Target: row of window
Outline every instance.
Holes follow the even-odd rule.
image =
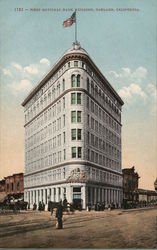
[[[105,123],[114,130],[118,133],[120,134],[121,130],[121,126],[106,112],[98,105],[92,100],[87,96],[86,101],[87,107],[89,111],[90,111],[96,116],[104,123]],[[87,120],[89,121],[88,117]]]
[[[25,158],[26,162],[31,160],[32,161],[36,158],[42,157],[41,156],[42,154],[46,154],[50,152],[57,147],[59,147],[63,145],[64,146],[66,142],[66,136],[65,132],[63,132],[63,136],[61,141],[61,134],[58,135],[47,141],[46,141],[43,143],[35,147],[30,149],[31,150],[26,151],[25,156]]]
[[[52,117],[56,117],[54,116],[58,114],[63,110],[64,112],[65,106],[65,97],[64,97],[58,101],[57,102],[57,103],[48,109],[48,113],[47,110],[44,112],[44,121],[45,123],[47,119],[50,119],[50,115]],[[41,106],[39,105],[37,109],[36,107],[33,111],[31,110],[32,111],[27,111],[25,115],[25,122],[27,122],[33,118],[35,116],[49,104],[51,103],[51,99],[48,104],[46,101],[45,107],[42,102]],[[51,114],[51,110],[52,108],[52,112]]]
[[[121,113],[119,109],[113,102],[104,92],[104,91],[100,90],[102,89],[98,87],[97,83],[94,84],[93,80],[91,80],[91,84],[88,77],[87,79],[87,90],[97,101],[98,99],[98,102],[106,108],[106,107],[113,111],[113,112],[116,116],[118,115],[119,117]]]
[[[118,161],[111,159],[108,157],[104,156],[104,155],[94,151],[95,150],[92,150],[88,149],[87,154],[87,159],[92,162],[103,166],[117,171],[121,170],[121,168],[120,161]]]
[[[25,147],[27,150],[30,146],[31,147],[37,143],[41,143],[42,141],[47,139],[47,136],[51,136],[52,134],[53,132],[53,134],[60,131],[60,130],[65,127],[65,115],[63,115],[63,126],[62,128],[62,124],[61,117],[56,120],[52,123],[51,123],[47,126],[46,126],[42,129],[26,139],[25,140]]]
[[[102,182],[109,183],[117,185],[122,183],[122,177],[118,175],[111,173],[110,173],[106,171],[100,170],[96,168],[92,167],[88,167],[86,173],[88,176],[88,178],[94,180]]]
[[[121,158],[121,154],[119,149],[118,149],[114,146],[98,137],[93,134],[89,132],[87,134],[87,141],[88,145],[92,145],[91,146],[96,148],[103,152],[103,153],[111,156],[115,158],[119,159]]]
[[[93,131],[99,134],[99,136],[103,137],[102,136],[113,143],[113,144],[120,145],[121,145],[121,140],[119,136],[111,131],[96,120],[91,116],[89,115],[87,115],[87,124],[90,129],[95,130]]]
[[[58,97],[60,96],[61,92],[61,91],[64,92],[65,90],[65,79],[62,79],[62,90],[61,88],[60,82],[57,82],[56,89],[54,84],[51,89],[49,89],[47,93],[45,93],[43,97],[41,95],[41,98],[37,101],[36,106],[34,103],[33,107],[27,110],[25,116],[25,122],[27,122],[31,119],[46,107],[53,101]],[[80,87],[80,75],[72,75],[71,78],[71,86],[74,87]],[[65,100],[63,97],[63,101],[65,102]]]
[[[46,184],[55,181],[63,180],[67,178],[67,172],[65,167],[61,168],[47,171],[43,173],[39,173],[25,178],[25,187],[30,187],[28,186],[36,185],[41,184],[39,183]],[[121,185],[122,183],[122,177],[113,173],[108,172],[104,170],[100,170],[96,168],[92,167],[88,167],[87,171],[86,169],[86,174],[88,178],[89,179],[97,181],[116,185]]]
[[[59,151],[52,154],[50,154],[44,157],[42,156],[37,160],[25,164],[25,169],[26,173],[27,173],[39,170],[44,168],[53,166],[54,165],[62,162],[66,160],[66,149],[62,150],[64,151]]]
[[[72,67],[80,67],[84,69],[87,68],[84,66],[86,66],[84,62],[80,61],[70,61],[66,63],[62,66],[62,68],[58,70],[42,88],[35,96],[34,100],[32,99],[27,103],[25,107],[26,107],[27,110],[30,106],[34,106],[35,100],[37,100],[36,105],[40,101],[36,99],[38,99],[41,94],[47,94],[47,92],[51,92],[52,91],[52,87],[54,87],[62,82],[64,87],[65,85],[65,79],[62,79],[57,82],[58,78],[60,78],[66,70],[71,68]],[[63,86],[63,91],[65,89]],[[76,75],[75,75],[76,77],[78,76]],[[79,77],[78,78],[79,80]]]
[[[52,181],[57,181],[63,179],[67,178],[66,177],[66,174],[65,167],[61,167],[63,168],[59,168],[52,170],[47,171],[41,174],[42,173],[36,174],[35,174],[32,176],[26,177],[25,180],[25,187],[32,185],[32,184],[35,185],[39,183],[43,183],[42,184]]]

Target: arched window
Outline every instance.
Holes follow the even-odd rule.
[[[71,78],[71,86],[74,87],[75,87],[75,75],[72,75]]]
[[[80,87],[80,75],[77,75],[77,87]]]

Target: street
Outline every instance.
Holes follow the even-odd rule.
[[[89,211],[91,212],[84,211],[80,212],[76,211],[75,213],[68,215],[64,215],[63,222],[63,230],[58,230],[55,228],[56,222],[55,216],[50,214],[50,212],[26,211],[23,211],[17,214],[0,215],[0,247],[22,248],[24,247],[35,248],[155,248],[157,245],[157,213],[156,209],[146,209],[144,210],[140,209],[133,211],[114,210],[110,211],[106,210],[101,212]]]

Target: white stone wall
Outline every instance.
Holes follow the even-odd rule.
[[[33,98],[25,107],[26,126],[25,127],[25,176],[24,180],[25,194],[25,200],[30,201],[33,205],[35,191],[47,190],[47,194],[51,188],[53,193],[55,187],[57,191],[59,187],[63,188],[66,187],[68,201],[72,202],[72,186],[64,182],[74,168],[79,168],[85,171],[88,176],[87,166],[84,164],[80,164],[76,161],[87,161],[87,153],[88,149],[97,151],[98,150],[87,143],[87,133],[92,131],[89,126],[87,126],[87,114],[106,127],[106,122],[101,120],[87,108],[86,99],[87,101],[87,94],[83,89],[87,90],[87,77],[97,86],[107,97],[108,93],[107,91],[103,91],[101,82],[96,83],[94,76],[89,74],[84,68],[81,68],[81,61],[77,60],[79,66],[74,68],[74,61],[70,61],[71,65],[70,69],[67,62],[65,67],[64,64],[58,75],[50,79],[46,85],[39,92],[39,98],[33,102]],[[88,163],[92,171],[93,168],[98,169],[99,173],[99,180],[95,175],[94,179],[89,173],[89,178],[94,181],[100,182],[100,176],[103,172],[108,173],[108,179],[104,180],[104,184],[108,183],[122,187],[122,178],[119,174],[121,173],[121,158],[119,158],[120,165],[118,170],[108,168],[108,167],[98,163],[93,166],[93,162],[89,158]],[[120,202],[119,194],[120,190],[116,189],[114,196],[111,188],[104,189],[103,187],[103,194],[108,193],[108,202],[115,201]],[[82,129],[82,137],[80,141],[71,141],[71,129]],[[81,122],[79,123],[71,123],[71,111],[82,111]],[[71,76],[72,74],[81,76],[80,83],[80,87],[71,88]],[[72,158],[71,147],[82,147],[82,158]],[[81,93],[81,104],[71,104],[71,93]],[[80,183],[82,190],[83,207],[85,208],[88,201],[86,185]],[[120,116],[116,115],[106,104],[105,108],[109,113],[110,111],[117,121],[121,120]],[[119,134],[111,128],[109,130],[115,133],[121,140],[121,130],[119,130]],[[55,179],[55,170],[57,178],[57,171],[60,171],[60,177]],[[41,123],[43,115],[43,121],[46,114],[47,111],[47,120]],[[55,129],[55,123],[59,125],[59,129]],[[63,91],[63,78],[65,82],[65,88]],[[56,115],[54,116],[55,105],[57,105],[56,110]],[[41,192],[40,197],[35,201],[38,202],[41,200]],[[64,149],[66,152],[66,157],[64,160]],[[121,143],[118,147],[121,153]],[[77,162],[72,165],[68,163],[71,162]],[[105,154],[102,150],[98,153]],[[104,135],[98,135],[100,139]],[[115,181],[111,180],[114,175]],[[57,184],[61,181],[64,184]],[[54,87],[55,89],[55,98],[54,95]],[[65,126],[64,123],[64,115],[65,117]],[[65,143],[64,140],[64,132],[65,134]],[[55,144],[55,136],[56,138],[56,147]],[[90,96],[90,100],[92,100],[92,96]],[[51,159],[50,155],[52,155],[52,163]],[[64,167],[65,169],[65,177],[64,174]],[[60,92],[59,89],[59,83],[60,85]],[[44,109],[43,113],[40,112]],[[68,93],[67,90],[71,90]],[[28,198],[30,194],[30,199]]]

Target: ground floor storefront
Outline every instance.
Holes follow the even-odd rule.
[[[83,209],[87,208],[88,204],[93,205],[97,203],[97,202],[104,203],[105,206],[109,205],[113,203],[120,207],[122,202],[123,197],[122,196],[122,188],[112,187],[107,186],[95,185],[83,183],[67,183],[61,185],[51,186],[36,188],[25,189],[24,192],[24,200],[28,202],[30,204],[30,208],[32,208],[34,203],[38,205],[40,201],[41,202],[45,202],[44,203],[47,210],[49,200],[50,201],[55,202],[63,201],[66,198],[69,203],[78,202],[82,203],[81,204]]]

